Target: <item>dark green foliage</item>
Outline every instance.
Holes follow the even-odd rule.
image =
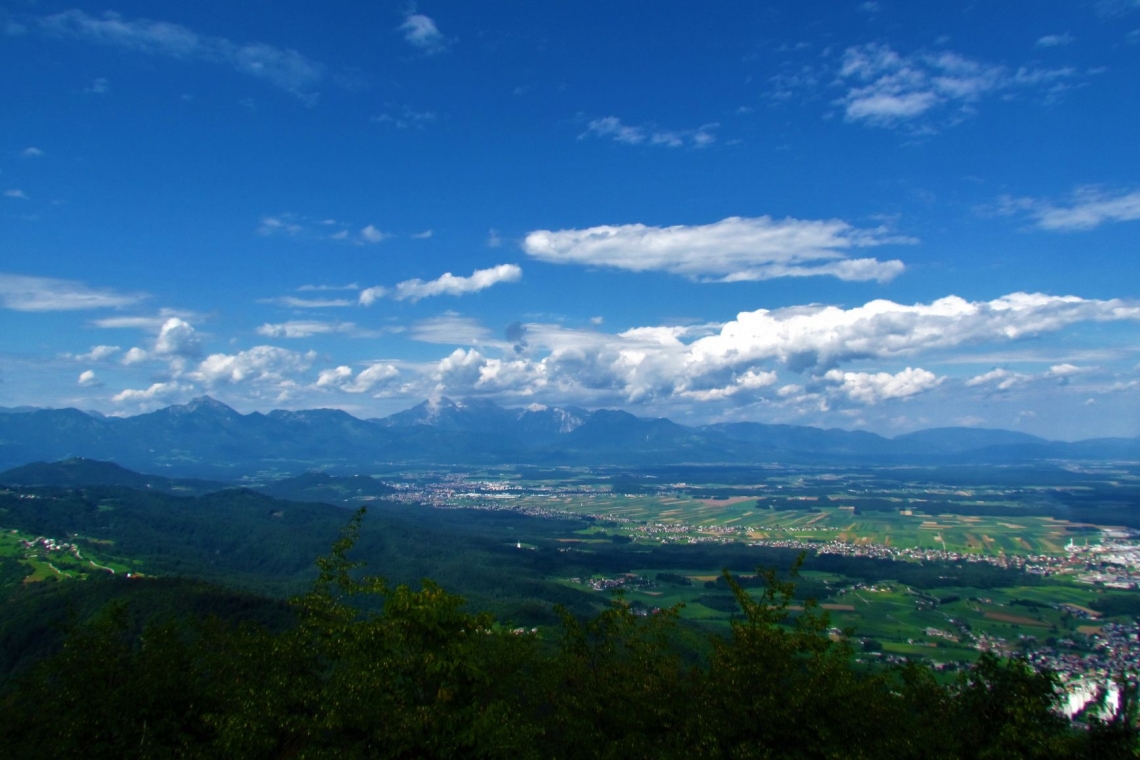
[[[1140,617],[1140,593],[1131,592],[1129,593],[1110,593],[1092,602],[1090,606],[1105,615],[1110,616],[1121,616]]]
[[[1121,713],[1077,732],[1053,712],[1058,696],[1055,676],[986,655],[954,684],[943,685],[923,666],[866,673],[852,666],[853,646],[830,628],[828,616],[810,599],[793,618],[794,578],[763,571],[755,598],[726,572],[723,581],[739,611],[726,638],[713,639],[706,662],[687,661],[675,609],[641,616],[618,595],[607,609],[583,620],[562,608],[558,627],[547,637],[501,628],[489,614],[466,612],[461,599],[424,580],[419,589],[357,574],[347,552],[362,536],[359,512],[317,567],[313,588],[292,602],[295,623],[275,630],[211,618],[152,624],[137,633],[123,604],[116,604],[72,631],[62,648],[0,695],[0,745],[6,757],[166,758],[390,757],[633,758],[1136,758],[1136,689],[1129,690]]]

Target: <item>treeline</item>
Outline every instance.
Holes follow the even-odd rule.
[[[277,631],[253,624],[228,625],[213,619],[157,624],[132,637],[123,607],[114,605],[92,623],[74,629],[60,653],[46,660],[0,697],[0,745],[10,757],[167,758],[353,757],[692,758],[714,757],[867,758],[1128,758],[1137,756],[1136,693],[1128,690],[1125,710],[1107,721],[1089,719],[1087,730],[1075,730],[1057,712],[1057,680],[1016,660],[1002,661],[988,655],[951,685],[942,685],[922,665],[867,673],[853,667],[850,644],[830,637],[828,616],[809,602],[790,626],[781,626],[794,595],[793,584],[768,572],[755,597],[726,578],[739,612],[728,636],[711,640],[708,657],[696,663],[684,656],[675,610],[639,617],[619,597],[609,609],[584,620],[566,613],[550,636],[500,628],[489,614],[465,612],[462,600],[427,580],[419,591],[375,578],[356,578],[346,554],[359,534],[358,516],[319,564],[314,589],[292,602],[295,623]],[[381,597],[382,609],[371,606],[360,601]]]

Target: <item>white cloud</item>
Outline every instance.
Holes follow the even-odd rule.
[[[76,281],[0,273],[0,305],[11,310],[33,312],[120,308],[136,304],[146,297],[141,294],[122,294],[106,289],[95,289]]]
[[[92,84],[84,88],[84,92],[88,94],[95,94],[99,95],[106,94],[109,90],[109,81],[105,78],[100,78],[93,79]]]
[[[382,286],[373,286],[362,290],[359,296],[359,304],[366,306],[370,306],[376,301],[387,296],[390,290]]]
[[[91,362],[97,362],[106,361],[121,350],[119,346],[102,345],[92,346],[88,353],[72,356],[76,361]]]
[[[196,370],[188,375],[191,379],[211,385],[224,383],[237,384],[247,382],[281,383],[289,375],[305,371],[309,368],[316,357],[315,352],[301,353],[263,344],[233,355],[221,354],[212,354],[202,361]]]
[[[1042,36],[1036,42],[1036,47],[1048,48],[1066,46],[1072,43],[1075,39],[1069,32],[1061,34],[1055,34]]]
[[[77,382],[80,387],[98,387],[104,384],[97,378],[93,370],[86,370],[79,375]]]
[[[27,158],[43,157],[44,151],[34,146],[32,147],[28,147],[21,151],[20,156]]]
[[[1109,222],[1122,222],[1140,220],[1140,191],[1111,193],[1099,187],[1086,186],[1076,189],[1066,204],[1056,204],[1050,201],[1030,198],[1002,198],[999,202],[999,213],[1027,212],[1034,219],[1035,225],[1041,229],[1053,231],[1078,231],[1089,230]]]
[[[1023,385],[1031,381],[1031,377],[1022,373],[1018,373],[1002,368],[996,368],[988,372],[968,379],[964,384],[968,387],[976,387],[988,385],[998,391],[1006,391],[1018,386]]]
[[[628,145],[646,145],[677,148],[686,146],[700,148],[706,147],[717,141],[714,130],[720,125],[713,123],[707,124],[695,129],[675,130],[660,129],[652,125],[640,126],[625,125],[618,117],[610,116],[591,120],[587,125],[586,131],[579,135],[579,140],[591,136],[611,139],[616,142]]]
[[[417,279],[399,282],[391,296],[397,300],[409,300],[414,302],[424,298],[442,295],[450,295],[457,296],[481,291],[500,283],[516,282],[522,278],[522,268],[513,264],[502,264],[488,269],[474,270],[470,277],[455,276],[448,272],[436,279],[427,282]]]
[[[437,27],[433,19],[423,14],[410,12],[405,17],[404,21],[397,29],[403,33],[406,41],[426,54],[431,55],[447,51],[448,41]]]
[[[522,271],[519,266],[512,264],[504,264],[486,269],[476,270],[469,276],[465,277],[452,275],[449,271],[433,281],[414,279],[400,282],[392,289],[382,286],[376,286],[365,289],[360,293],[359,302],[366,307],[382,298],[390,297],[400,301],[408,300],[414,302],[425,298],[443,295],[452,295],[456,296],[478,292],[503,282],[515,282],[521,279]]]
[[[500,234],[496,229],[493,228],[489,230],[486,243],[487,247],[492,248],[498,248],[502,246],[503,240]]]
[[[839,384],[839,390],[854,401],[867,405],[873,405],[889,399],[905,399],[929,391],[941,384],[945,380],[924,369],[909,367],[895,374],[884,372],[872,373],[835,370],[828,371],[824,376],[824,380]]]
[[[389,384],[399,378],[400,374],[398,369],[390,364],[378,363],[369,366],[362,370],[353,378],[351,368],[343,365],[336,368],[320,371],[316,386],[323,388],[336,388],[349,393],[367,393]]]
[[[149,352],[139,347],[132,347],[125,354],[121,362],[124,365],[128,366],[146,361],[150,358]]]
[[[390,236],[377,228],[373,225],[369,224],[360,230],[359,236],[362,241],[370,243],[378,243]]]
[[[4,196],[10,198],[23,200],[27,200],[29,197],[22,189],[9,189],[4,191]]]
[[[984,97],[1020,88],[1052,88],[1077,74],[1073,69],[1033,69],[1022,67],[1014,71],[1004,66],[975,61],[949,51],[902,56],[886,45],[873,43],[846,49],[836,80],[848,90],[837,103],[845,109],[845,120],[878,127],[891,127],[913,122],[944,108],[953,108],[950,121],[967,115]]]
[[[190,389],[176,382],[157,382],[143,390],[127,389],[113,396],[112,400],[117,403],[130,402],[148,402],[168,399]]]
[[[888,281],[903,271],[904,265],[898,260],[882,261],[872,258],[848,259],[847,250],[897,243],[914,243],[913,239],[890,235],[886,229],[858,229],[840,220],[777,220],[764,216],[753,218],[731,217],[709,225],[658,227],[634,224],[554,231],[540,230],[528,233],[522,246],[528,254],[546,262],[615,267],[635,271],[664,271],[704,281],[746,281],[790,277],[829,275],[845,280],[864,281],[869,280]]]
[[[315,101],[311,90],[323,79],[323,66],[308,59],[297,51],[258,42],[238,43],[219,37],[203,36],[182,25],[145,19],[126,19],[112,11],[94,17],[81,10],[70,10],[40,19],[41,27],[53,34],[180,60],[192,60],[224,65],[238,72],[270,83],[296,95],[309,105]]]
[[[432,238],[433,234],[433,230],[428,229],[418,233],[414,233],[410,236],[414,239],[428,239]]]

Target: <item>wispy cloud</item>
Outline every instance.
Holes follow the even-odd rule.
[[[125,294],[106,289],[96,289],[76,281],[0,273],[0,304],[9,309],[28,312],[80,310],[127,307],[136,304],[147,297],[143,294]]]
[[[405,41],[427,55],[432,55],[444,52],[448,49],[450,42],[439,30],[434,20],[425,14],[417,13],[413,10],[405,15],[403,23],[398,27],[398,31],[403,33]]]
[[[282,296],[268,299],[260,299],[258,303],[269,303],[294,308],[306,309],[335,308],[348,307],[356,304],[356,300],[342,299],[301,298],[293,296]]]
[[[106,12],[96,17],[80,10],[73,9],[38,19],[41,28],[52,34],[174,59],[207,62],[226,66],[242,74],[266,81],[299,97],[311,105],[316,97],[312,90],[323,80],[324,67],[294,50],[259,42],[237,43],[225,38],[201,35],[183,25],[146,19],[128,19],[116,13]]]
[[[844,108],[845,120],[876,127],[921,126],[928,129],[938,120],[952,123],[972,113],[983,99],[996,93],[1018,90],[1056,91],[1078,74],[1071,68],[1047,69],[1023,67],[1014,70],[1004,66],[977,61],[949,51],[901,55],[885,44],[870,44],[846,49],[837,76],[838,83],[846,88],[846,94],[836,103]]]
[[[715,129],[720,125],[712,123],[694,129],[672,130],[659,128],[654,125],[626,125],[617,117],[609,116],[592,120],[587,125],[586,131],[579,135],[579,139],[590,137],[608,138],[616,142],[628,145],[648,145],[674,148],[687,147],[704,148],[716,142]]]
[[[766,216],[753,218],[731,217],[709,225],[658,227],[635,224],[554,231],[540,230],[528,233],[522,246],[529,255],[547,262],[611,267],[635,271],[664,271],[702,281],[749,281],[788,277],[826,275],[853,281],[890,280],[905,269],[901,261],[849,258],[846,251],[895,243],[915,243],[914,239],[891,234],[887,229],[859,229],[839,220],[776,220]]]
[[[286,212],[262,217],[256,228],[256,234],[265,237],[279,236],[326,240],[359,245],[379,243],[394,236],[370,223],[356,230],[350,223],[326,218],[317,218]]]
[[[359,328],[352,322],[333,322],[313,320],[292,320],[282,323],[266,323],[257,328],[257,333],[265,337],[282,338],[306,338],[316,335],[340,333],[353,333]]]
[[[44,156],[44,151],[39,148],[31,146],[24,149],[20,152],[20,156],[26,158],[36,158]]]
[[[996,206],[982,210],[1004,215],[1025,214],[1031,218],[1035,226],[1041,229],[1055,231],[1080,231],[1092,229],[1106,223],[1140,220],[1140,190],[1113,192],[1097,186],[1086,186],[1077,189],[1065,201],[1059,202],[1045,199],[1004,197],[1000,198]]]
[[[434,280],[428,281],[413,279],[401,282],[391,289],[381,286],[377,286],[363,290],[360,295],[360,303],[367,306],[384,297],[415,302],[424,298],[442,295],[458,296],[478,292],[500,283],[515,282],[521,279],[523,270],[516,264],[502,264],[488,269],[476,270],[468,277],[456,276],[448,272]]]
[[[1049,48],[1066,46],[1072,43],[1075,39],[1072,35],[1067,32],[1062,34],[1055,34],[1042,36],[1036,42],[1036,46],[1042,48]]]
[[[398,129],[421,129],[438,121],[438,115],[432,111],[423,111],[414,109],[408,106],[401,106],[389,105],[389,112],[371,117],[372,122],[390,125]]]
[[[448,345],[479,345],[493,339],[493,334],[476,320],[451,313],[419,321],[412,326],[410,333],[411,339],[423,342]]]
[[[28,196],[22,189],[9,189],[4,191],[4,196],[13,199],[28,200]]]

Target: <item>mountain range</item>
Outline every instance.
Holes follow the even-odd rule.
[[[645,465],[692,463],[826,463],[843,464],[1006,463],[1051,459],[1140,460],[1140,438],[1109,438],[1070,442],[1051,441],[1021,432],[975,428],[938,428],[888,438],[870,432],[745,422],[684,426],[664,418],[642,418],[620,410],[547,407],[506,408],[482,399],[428,401],[385,418],[359,419],[341,410],[323,409],[243,414],[205,395],[185,403],[130,417],[107,417],[73,409],[7,409],[0,417],[0,469],[41,461],[80,457],[117,462],[121,466],[176,476],[230,479],[255,472],[299,473],[314,469],[349,472],[399,465],[484,465],[488,464]]]

